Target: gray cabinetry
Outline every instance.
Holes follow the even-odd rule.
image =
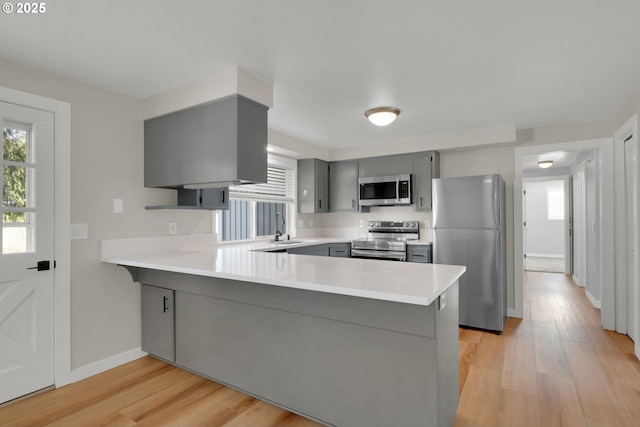
[[[330,248],[329,244],[320,244],[316,245],[306,246],[286,249],[289,254],[311,255],[322,256],[329,256],[330,252],[329,253]]]
[[[291,254],[313,255],[320,256],[345,257],[350,257],[351,253],[351,243],[345,242],[341,243],[320,244],[287,249],[287,252]]]
[[[300,159],[297,164],[298,186],[297,193],[298,213],[323,213],[328,212],[329,202],[328,196],[329,182],[329,166],[327,162],[317,159]]]
[[[358,194],[359,190],[358,181],[358,161],[353,161],[339,161],[330,163],[330,173],[329,177],[330,189],[330,212],[348,211],[358,212]]]
[[[174,290],[147,285],[141,285],[142,339],[142,350],[161,358],[170,361],[175,361],[175,321],[174,298]]]
[[[267,182],[267,107],[240,96],[232,96],[144,121],[144,187],[176,188],[182,185],[236,181]]]
[[[175,361],[177,365],[328,425],[343,426],[452,426],[459,400],[458,337],[458,285],[454,284],[446,293],[447,304],[440,308],[436,302],[428,306],[422,306],[259,284],[233,280],[142,269],[139,276],[143,283],[160,283],[175,290],[176,312],[175,321],[176,353]],[[149,331],[143,328],[143,337]]]
[[[413,168],[412,159],[412,154],[404,154],[400,155],[397,155],[363,158],[359,160],[359,176],[362,177],[395,175],[412,173],[411,172]]]
[[[225,210],[229,209],[229,191],[228,187],[223,188],[218,188],[200,189],[196,190],[180,188],[178,190],[178,206],[165,206],[147,207],[147,209],[157,209],[165,208],[188,209],[219,210]]]
[[[407,245],[407,261],[409,262],[432,263],[432,245]]]
[[[414,207],[416,211],[432,211],[432,178],[439,178],[439,152],[426,152],[415,154],[413,158],[413,168],[414,182],[413,195]]]
[[[350,257],[351,253],[351,243],[335,243],[329,245],[329,255],[333,257]]]

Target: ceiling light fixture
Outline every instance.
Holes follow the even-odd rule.
[[[377,107],[366,111],[364,115],[368,118],[370,122],[377,126],[386,126],[393,122],[400,113],[399,109],[392,107]]]
[[[553,163],[553,160],[541,160],[543,161],[538,161],[538,166],[541,168],[546,168],[544,169],[551,167]]]

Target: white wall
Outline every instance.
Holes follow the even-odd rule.
[[[146,211],[143,206],[175,203],[175,193],[170,190],[144,189],[143,184],[143,125],[140,101],[12,63],[0,59],[0,86],[61,100],[71,104],[71,223],[88,223],[89,239],[71,241],[71,317],[72,321],[71,342],[72,370],[140,346],[140,291],[123,268],[99,262],[98,240],[109,238],[166,235],[169,220],[177,221],[179,234],[210,232],[212,215],[207,212]],[[112,214],[112,198],[124,198],[124,214]]]
[[[565,251],[565,231],[564,220],[552,220],[548,219],[547,210],[547,193],[549,189],[564,191],[564,181],[542,181],[540,182],[526,182],[524,185],[526,192],[526,252],[527,256],[534,256],[543,255],[564,257]]]

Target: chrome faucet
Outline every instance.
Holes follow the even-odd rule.
[[[282,235],[282,232],[279,230],[278,225],[278,217],[282,218],[283,231],[286,227],[285,221],[283,216],[280,212],[276,212],[276,227],[274,240],[277,241],[279,241],[279,237],[283,236]]]

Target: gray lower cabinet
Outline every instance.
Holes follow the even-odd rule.
[[[174,297],[174,290],[148,285],[141,285],[142,324],[142,350],[171,362],[175,361],[175,320]]]
[[[439,164],[439,152],[426,152],[414,155],[413,160],[413,168],[414,180],[413,197],[414,207],[416,211],[432,211],[432,179],[440,177]]]
[[[341,243],[322,244],[292,248],[288,248],[287,252],[291,254],[323,256],[344,257],[350,257],[351,244],[347,242]]]
[[[351,243],[336,243],[329,245],[329,256],[334,257],[351,257]]]
[[[217,278],[152,270],[140,269],[139,282],[173,288],[175,292],[176,365],[328,425],[357,427],[384,426],[412,427],[419,426],[449,427],[453,423],[459,399],[458,341],[458,285],[454,284],[446,293],[447,304],[440,308],[436,302],[428,306],[414,305]],[[144,286],[146,298],[151,299],[146,293],[153,286]],[[143,339],[151,330],[143,327]]]
[[[358,195],[359,191],[358,178],[358,161],[336,161],[329,164],[330,170],[329,180],[330,186],[330,212],[357,212],[359,209]]]
[[[318,159],[300,159],[297,163],[297,201],[299,213],[326,213],[329,209],[329,163]]]
[[[291,254],[304,255],[327,256],[329,256],[329,244],[318,244],[320,245],[315,245],[292,248],[287,249],[287,253]]]
[[[432,252],[432,245],[407,245],[407,262],[433,263]]]

